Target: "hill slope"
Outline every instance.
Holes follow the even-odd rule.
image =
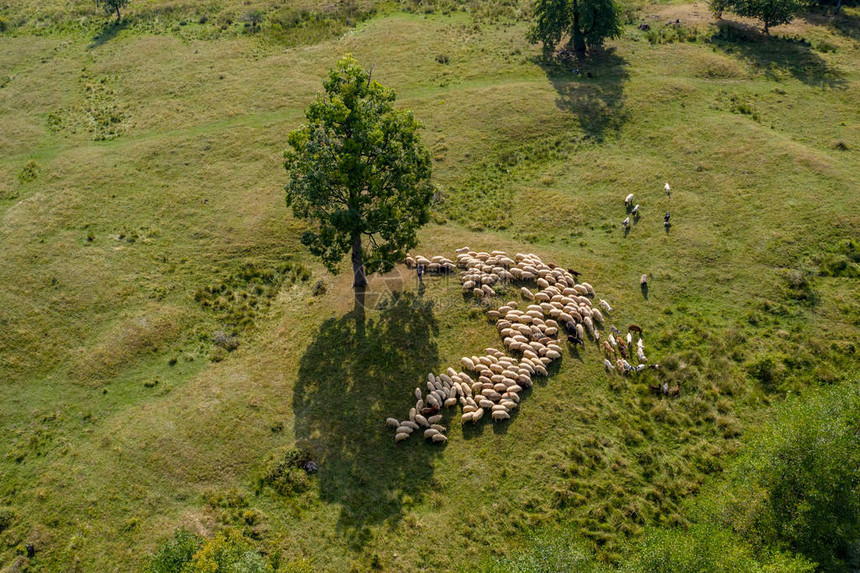
[[[856,246],[860,222],[857,14],[846,8],[848,27],[801,20],[767,40],[738,25],[719,29],[693,19],[690,6],[647,6],[641,16],[656,29],[677,13],[697,41],[660,43],[633,26],[578,72],[546,62],[524,41],[525,22],[484,12],[415,14],[359,7],[360,25],[340,15],[278,36],[268,22],[259,33],[247,33],[239,18],[247,10],[225,2],[209,21],[181,2],[173,12],[129,11],[127,27],[101,28],[84,1],[61,13],[54,2],[33,3],[30,12],[5,6],[0,15],[17,25],[0,34],[0,239],[0,421],[0,502],[14,516],[0,533],[0,564],[12,563],[23,544],[35,545],[34,570],[128,570],[144,566],[147,553],[182,525],[207,535],[224,526],[242,527],[263,551],[322,570],[455,570],[516,548],[523,533],[541,525],[570,524],[608,560],[646,524],[684,521],[679,502],[717,471],[762,407],[785,395],[853,376],[860,317]],[[377,308],[356,312],[347,278],[328,276],[297,242],[302,227],[284,207],[281,151],[328,68],[344,53],[352,53],[423,122],[441,192],[434,223],[422,230],[420,253],[450,255],[457,246],[531,252],[582,273],[615,308],[610,323],[643,325],[652,360],[664,364],[660,379],[683,385],[682,398],[671,401],[649,395],[655,374],[636,380],[605,376],[596,344],[565,356],[559,369],[527,397],[513,421],[470,431],[451,421],[448,445],[396,444],[382,420],[408,410],[411,391],[426,376],[500,341],[490,323],[450,282],[430,280],[420,301],[412,275],[402,274],[403,293]],[[315,453],[321,472],[281,494],[259,483],[269,461],[297,442]],[[625,237],[623,197],[634,192],[644,215]],[[220,330],[240,343],[229,353],[212,342]],[[384,293],[395,281],[376,278],[373,291]],[[638,288],[642,272],[651,277],[647,299]],[[668,234],[660,223],[668,210],[673,224]]]

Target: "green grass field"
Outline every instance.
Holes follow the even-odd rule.
[[[813,15],[761,36],[746,23],[712,22],[704,4],[635,5],[623,34],[578,69],[547,62],[525,40],[527,5],[434,5],[350,3],[319,7],[308,1],[209,2],[134,0],[123,25],[113,28],[88,0],[0,3],[0,321],[0,510],[0,565],[35,571],[127,571],[144,569],[152,552],[180,526],[209,537],[225,527],[237,527],[287,571],[458,571],[519,551],[534,531],[564,526],[603,562],[613,563],[646,526],[686,523],[683,501],[696,495],[744,445],[744,433],[786,396],[857,378],[860,319],[860,40],[857,8],[845,7],[840,17]],[[682,384],[682,397],[672,401],[649,394],[654,372],[637,379],[606,376],[596,344],[570,354],[526,396],[512,421],[466,428],[449,415],[450,440],[443,448],[415,439],[397,445],[383,420],[409,410],[412,389],[427,376],[501,341],[476,302],[462,298],[457,280],[430,279],[419,297],[414,277],[401,266],[402,281],[374,277],[370,294],[378,308],[356,311],[348,274],[330,275],[298,243],[303,227],[284,205],[282,151],[331,65],[350,52],[422,122],[441,196],[416,252],[452,256],[456,247],[531,253],[580,272],[615,309],[608,323],[644,326],[650,359],[663,365],[659,380]],[[264,484],[272,462],[296,444],[313,452],[321,471],[277,489]],[[643,216],[625,237],[623,198],[634,192]],[[248,30],[241,17],[254,8],[267,14],[260,30]],[[229,352],[213,342],[220,332],[239,347]],[[663,23],[680,17],[687,42]],[[647,299],[638,286],[643,272],[650,276]],[[664,233],[661,216],[668,210],[673,226]]]

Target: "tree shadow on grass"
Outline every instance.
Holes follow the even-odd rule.
[[[104,24],[97,34],[93,37],[92,42],[87,48],[91,50],[99,47],[113,39],[123,30],[129,26],[129,21],[125,19],[118,23],[114,20],[112,20]]]
[[[832,14],[833,7],[828,7],[824,9],[810,10],[800,16],[803,20],[813,25],[824,26],[836,33],[856,41],[860,41],[860,18],[854,14],[843,10],[838,14]]]
[[[614,48],[593,50],[586,58],[560,60],[555,58],[539,57],[535,61],[544,71],[548,79],[558,93],[556,104],[558,108],[575,115],[582,129],[591,137],[600,142],[609,134],[616,134],[627,120],[628,115],[624,108],[624,99],[623,87],[629,76],[626,66],[628,62],[616,53]]]
[[[736,54],[757,70],[761,70],[770,79],[779,80],[789,76],[807,85],[834,88],[845,88],[846,82],[841,72],[829,65],[826,61],[813,51],[809,43],[803,39],[766,35],[758,28],[742,23],[721,19],[717,24],[717,32],[711,37],[710,41],[728,54]]]
[[[434,338],[438,330],[432,302],[426,302],[413,293],[396,292],[380,302],[377,309],[365,309],[357,297],[355,310],[337,319],[331,319],[323,323],[301,360],[294,395],[295,430],[297,438],[311,444],[320,463],[319,480],[321,500],[342,506],[337,529],[359,550],[370,538],[369,526],[387,522],[393,525],[403,517],[405,496],[418,501],[430,483],[433,473],[432,460],[444,446],[426,443],[419,434],[402,443],[394,443],[394,430],[385,426],[386,417],[405,419],[413,402],[412,391],[417,385],[423,388],[427,374],[439,364],[438,350]]]

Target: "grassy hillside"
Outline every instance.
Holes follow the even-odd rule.
[[[742,444],[745,430],[772,401],[856,376],[860,327],[857,240],[860,235],[860,65],[856,8],[838,17],[810,16],[762,37],[744,23],[712,24],[703,5],[646,5],[633,15],[623,36],[578,69],[545,61],[524,39],[527,24],[513,6],[415,12],[411,4],[329,6],[276,2],[134,2],[124,26],[110,27],[88,1],[0,4],[0,216],[0,425],[0,565],[13,564],[31,543],[37,555],[23,561],[33,571],[121,571],[142,569],[149,554],[181,526],[209,537],[223,527],[238,527],[266,554],[317,570],[466,570],[485,558],[514,553],[534,527],[562,525],[577,530],[588,550],[609,561],[648,524],[684,523],[680,501],[696,493]],[[655,373],[634,380],[605,375],[596,345],[566,355],[557,371],[531,392],[512,421],[465,430],[452,419],[448,445],[395,444],[383,419],[407,411],[412,389],[426,376],[498,342],[495,330],[455,283],[432,279],[419,299],[413,275],[373,279],[374,308],[356,312],[347,276],[330,276],[298,243],[302,227],[284,206],[282,150],[329,67],[351,52],[423,122],[441,195],[432,223],[421,231],[420,254],[447,254],[461,246],[531,252],[580,272],[615,309],[609,323],[643,325],[651,359],[664,365],[659,379],[683,385],[682,397],[669,401],[647,392]],[[295,443],[312,451],[321,471],[277,489],[261,480]],[[625,237],[623,197],[633,191],[643,216]],[[247,28],[242,17],[254,8],[265,11],[259,30]],[[688,42],[662,23],[679,17]],[[651,278],[646,299],[637,282],[643,272]],[[673,224],[668,234],[660,223],[668,210]]]

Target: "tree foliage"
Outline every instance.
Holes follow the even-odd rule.
[[[131,0],[95,0],[96,4],[102,7],[107,14],[116,14],[116,20],[118,24],[121,19],[121,14],[120,10],[125,8],[129,5]]]
[[[758,19],[762,21],[765,34],[769,34],[770,27],[791,22],[802,7],[800,0],[711,0],[711,10],[719,16],[724,11],[729,11],[740,16]]]
[[[396,96],[394,91],[379,84],[352,57],[346,56],[331,70],[323,91],[306,111],[307,124],[289,134],[288,142],[290,147],[285,153],[285,167],[290,175],[286,190],[286,200],[296,217],[309,221],[313,228],[303,234],[302,241],[333,273],[346,253],[351,250],[355,287],[366,285],[365,273],[389,269],[417,244],[417,229],[429,220],[429,207],[432,196],[430,155],[419,138],[420,125],[409,111],[396,110],[393,106]]]
[[[601,45],[605,39],[618,37],[621,31],[621,19],[620,10],[613,0],[537,0],[534,9],[536,19],[529,33],[529,40],[533,43],[542,43],[545,52],[552,52],[563,38],[568,37],[568,46],[581,53],[588,49]]]
[[[746,454],[736,467],[724,498],[730,500],[723,513],[731,522],[734,529],[751,539],[758,539],[762,545],[785,546],[818,563],[822,571],[841,571],[857,568],[860,560],[860,391],[854,385],[829,388],[819,397],[809,400],[799,400],[782,408],[773,421],[760,430],[747,447]]]

